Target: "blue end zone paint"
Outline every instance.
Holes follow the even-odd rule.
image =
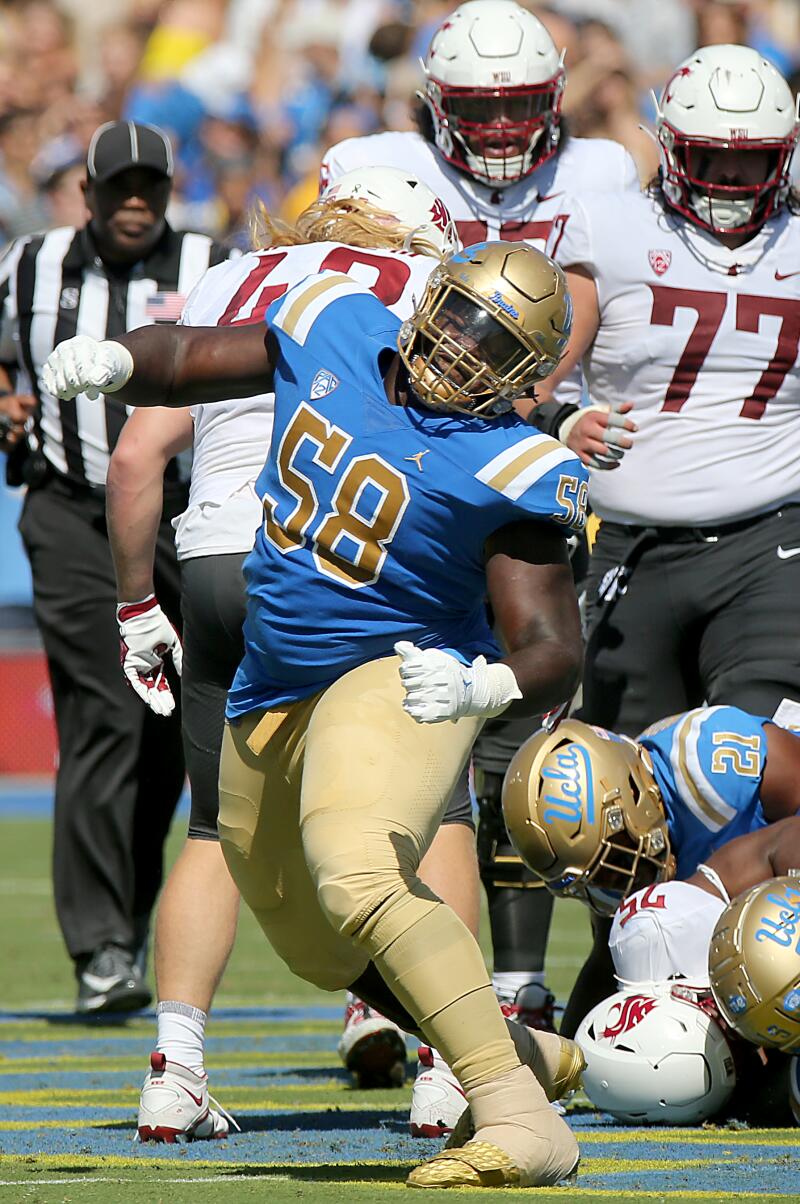
[[[22,820],[51,819],[53,812],[53,783],[49,780],[3,777],[0,781],[0,819]],[[176,816],[188,819],[189,811],[189,792],[185,789],[179,802]]]
[[[124,1160],[133,1167],[158,1159],[218,1167],[245,1162],[249,1167],[416,1162],[436,1151],[438,1143],[413,1140],[407,1134],[408,1089],[375,1097],[352,1090],[334,1055],[340,1012],[338,1006],[305,1008],[219,1009],[213,1020],[225,1033],[208,1039],[213,1091],[234,1111],[244,1131],[225,1142],[177,1147],[133,1145],[136,1105],[154,1029],[152,1015],[133,1019],[123,1030],[80,1023],[60,1012],[0,1013],[0,1151],[10,1161],[42,1155],[77,1158],[88,1155]],[[797,1201],[799,1132],[643,1129],[621,1128],[595,1113],[578,1109],[569,1119],[582,1142],[583,1160],[578,1186],[585,1191],[658,1192],[668,1201],[692,1191],[773,1193]],[[53,1023],[69,1027],[56,1039],[47,1032]],[[301,1031],[303,1025],[329,1027],[329,1032]],[[25,1040],[13,1040],[14,1035],[24,1025]]]

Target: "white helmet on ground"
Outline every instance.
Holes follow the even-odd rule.
[[[662,192],[670,205],[696,224],[717,233],[758,230],[769,217],[784,204],[790,188],[789,166],[800,132],[798,104],[778,70],[752,48],[736,45],[715,45],[699,49],[676,69],[656,103],[658,140],[661,153]],[[721,151],[764,155],[764,162],[757,179],[738,179],[711,181],[707,178],[709,155]]]
[[[559,115],[565,78],[561,57],[542,22],[512,0],[467,0],[435,32],[424,66],[426,77],[424,99],[432,116],[436,146],[446,160],[477,180],[499,189],[523,178],[556,152],[560,136]]]
[[[620,992],[603,1001],[584,1018],[575,1037],[588,1062],[583,1075],[584,1090],[595,1106],[628,1123],[693,1124],[713,1116],[726,1104],[736,1083],[733,1055],[719,1025],[697,1004],[667,994],[633,994]]]
[[[455,225],[445,205],[429,187],[412,174],[393,167],[370,166],[355,169],[341,175],[324,189],[321,197],[339,200],[356,199],[368,202],[372,207],[389,215],[412,233],[416,242],[428,242],[440,255],[445,256],[459,249],[460,245]]]

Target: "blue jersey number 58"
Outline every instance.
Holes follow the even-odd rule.
[[[315,563],[320,572],[354,589],[375,583],[386,559],[386,550],[396,532],[410,499],[406,478],[375,453],[350,460],[335,489],[329,510],[319,518],[319,502],[313,479],[294,462],[303,443],[311,444],[313,463],[336,479],[339,474],[342,457],[353,439],[303,402],[287,427],[277,451],[277,472],[291,506],[287,515],[279,519],[275,516],[279,505],[284,513],[286,498],[277,500],[265,494],[263,501],[265,513],[264,534],[284,555],[310,545]]]

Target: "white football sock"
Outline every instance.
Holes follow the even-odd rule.
[[[544,972],[524,971],[522,972],[495,972],[492,976],[492,985],[496,995],[501,1002],[513,1003],[519,991],[530,985],[544,986]]]
[[[204,1074],[204,1032],[207,1016],[206,1012],[184,1003],[172,1000],[159,1002],[157,1006],[157,1052],[164,1054],[168,1061],[173,1061],[188,1068],[198,1075]]]

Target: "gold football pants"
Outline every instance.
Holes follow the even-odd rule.
[[[468,1088],[520,1065],[494,997],[478,945],[461,921],[416,875],[420,860],[430,844],[481,724],[477,718],[420,726],[403,711],[398,657],[389,657],[355,668],[323,692],[279,710],[249,714],[226,728],[221,761],[219,829],[226,859],[241,892],[277,953],[295,973],[326,991],[349,987],[373,961],[389,987]]]

